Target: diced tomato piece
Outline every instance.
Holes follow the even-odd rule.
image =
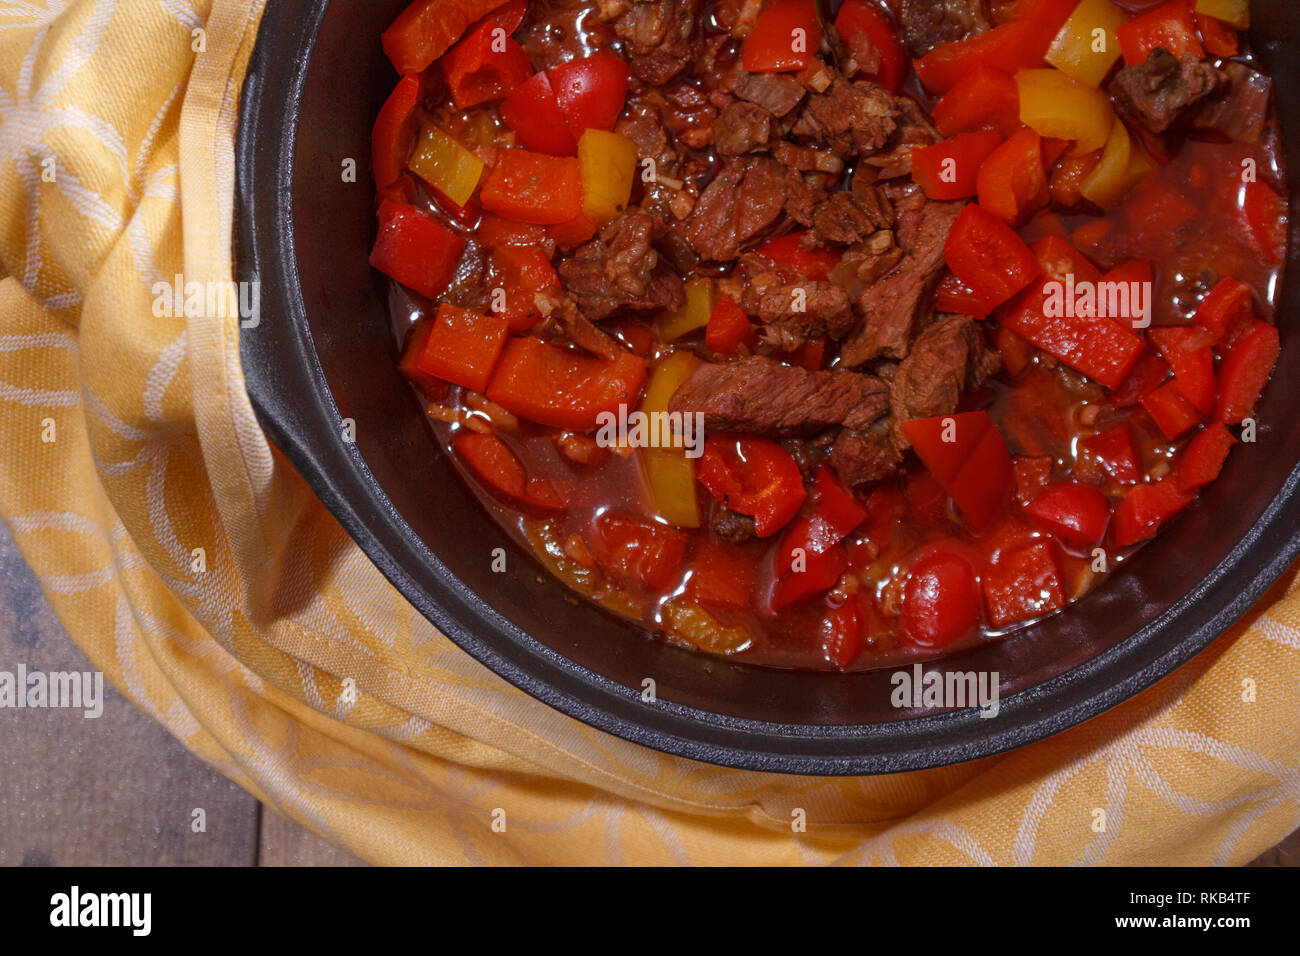
[[[554,67],[549,71],[551,84],[560,110],[575,141],[588,129],[611,131],[623,109],[628,89],[629,67],[622,57],[608,53],[599,53],[587,57],[568,61]]]
[[[802,476],[797,465],[787,452],[774,441],[760,437],[718,434],[708,436],[696,470],[698,480],[715,499],[731,510],[754,518],[757,534],[761,537],[771,536],[786,525],[798,512],[806,497]]]
[[[822,650],[826,659],[841,669],[847,668],[856,660],[865,644],[864,626],[858,597],[852,594],[845,603],[831,611],[824,620],[822,630],[823,635]]]
[[[1123,484],[1134,484],[1141,480],[1143,472],[1140,455],[1131,428],[1126,422],[1081,442],[1083,448],[1096,459],[1113,479]]]
[[[619,577],[639,581],[654,590],[659,591],[678,581],[689,538],[684,532],[664,525],[647,523],[608,511],[596,517],[587,543],[593,556],[603,569]]]
[[[902,424],[902,430],[923,462],[977,531],[987,529],[1010,497],[1013,475],[1012,461],[1003,439],[986,412],[978,411],[956,415],[909,421]]]
[[[1131,371],[1121,384],[1112,391],[1111,402],[1118,408],[1125,408],[1137,405],[1167,379],[1171,369],[1162,357],[1149,351],[1143,351]]]
[[[1095,488],[1074,481],[1048,486],[1023,508],[1039,525],[1062,541],[1080,548],[1098,544],[1104,536],[1110,515],[1108,499]]]
[[[965,207],[952,227],[945,243],[945,258],[951,271],[981,299],[989,311],[1022,290],[1042,273],[1042,266],[1033,252],[1006,223],[972,203]]]
[[[978,172],[978,194],[980,207],[1012,225],[1025,216],[1036,204],[1041,205],[1046,193],[1047,182],[1043,162],[1043,142],[1040,136],[1031,129],[1026,128],[1017,132],[988,156]]]
[[[1267,263],[1271,265],[1281,264],[1286,255],[1288,223],[1288,207],[1286,199],[1264,183],[1256,181],[1243,185],[1241,203],[1247,231]]]
[[[465,240],[413,206],[386,200],[381,202],[378,212],[379,232],[370,257],[371,265],[400,283],[431,299],[437,298],[451,281],[465,246]]]
[[[952,200],[976,195],[978,177],[987,157],[996,152],[1002,143],[1001,135],[993,130],[957,134],[955,138],[932,145],[915,147],[912,152],[912,177],[930,199]]]
[[[697,553],[691,564],[691,576],[686,585],[686,597],[704,606],[735,610],[744,610],[750,607],[756,570],[752,557],[737,546],[706,538],[701,539]]]
[[[933,110],[932,119],[940,132],[947,136],[984,128],[996,130],[1004,137],[1009,137],[1021,127],[1019,112],[1019,90],[1014,78],[1006,72],[993,66],[979,65],[963,75],[943,97]]]
[[[719,354],[733,354],[743,344],[752,344],[756,329],[731,296],[722,296],[716,304],[707,325],[705,339],[707,347],[712,351]]]
[[[796,232],[771,240],[755,250],[756,254],[780,269],[790,270],[796,275],[814,281],[823,281],[827,279],[830,270],[839,262],[840,252],[825,248],[806,248],[802,241],[807,232]]]
[[[1223,423],[1215,422],[1208,425],[1194,436],[1181,453],[1172,474],[1175,483],[1180,491],[1190,493],[1196,491],[1217,479],[1230,452],[1237,440]]]
[[[534,337],[509,339],[488,386],[486,396],[512,413],[538,423],[571,430],[583,430],[596,427],[601,412],[616,413],[620,404],[635,405],[646,377],[645,360],[630,353],[622,353],[612,361],[585,356],[547,344]]]
[[[1205,419],[1191,403],[1184,398],[1176,383],[1170,382],[1158,388],[1142,399],[1141,405],[1150,415],[1165,436],[1171,440],[1180,436],[1200,424]]]
[[[582,188],[578,160],[573,157],[558,157],[516,149],[507,149],[499,151],[497,163],[488,176],[481,193],[483,208],[490,212],[522,222],[540,224],[565,223],[582,213]]]
[[[895,95],[899,91],[908,62],[905,50],[894,27],[885,11],[868,0],[845,0],[836,15],[835,28],[841,42],[850,53],[855,62],[862,64],[878,59],[880,65],[873,71],[865,71],[861,67],[855,77],[873,81]]]
[[[1223,277],[1200,303],[1194,319],[1197,325],[1211,333],[1218,342],[1229,341],[1254,318],[1254,293],[1250,286],[1232,277]]]
[[[921,559],[911,568],[905,585],[900,620],[903,637],[909,644],[928,649],[939,649],[949,646],[970,633],[978,623],[980,610],[980,591],[975,568],[965,556],[954,552],[938,550]]]
[[[983,586],[985,602],[991,624],[997,628],[1040,617],[1063,608],[1066,603],[1065,586],[1054,549],[1049,542],[1039,541],[1028,545],[1004,550],[997,560],[985,570]]]
[[[502,119],[515,132],[519,142],[526,150],[557,156],[575,156],[577,151],[577,140],[570,131],[547,73],[539,71],[516,88],[501,105],[499,111]]]
[[[446,53],[441,62],[448,90],[457,109],[461,110],[506,97],[532,75],[533,71],[528,56],[517,41],[500,37],[497,32],[504,29],[487,20]]]
[[[1017,455],[1013,461],[1017,499],[1023,503],[1028,503],[1050,484],[1054,463],[1052,458],[1045,456],[1029,456]]]
[[[1040,67],[1056,32],[1051,25],[1038,20],[1021,20],[1005,23],[988,31],[965,39],[938,45],[933,51],[914,61],[914,68],[927,89],[935,93],[945,93],[970,71],[980,66],[998,68],[1012,75],[1019,70]]]
[[[1204,50],[1200,42],[1193,19],[1191,0],[1173,0],[1124,24],[1115,29],[1126,65],[1139,65],[1145,62],[1149,54],[1159,46],[1179,57],[1187,53],[1198,60],[1204,58]]]
[[[485,390],[505,343],[508,323],[500,317],[483,315],[444,303],[439,307],[432,332],[416,362],[420,371],[479,392]]]
[[[382,190],[397,181],[405,168],[414,144],[415,132],[414,111],[419,98],[420,88],[418,77],[408,75],[400,81],[381,109],[372,132],[372,168],[377,189]]]
[[[1273,371],[1280,353],[1280,337],[1277,328],[1266,322],[1255,320],[1232,344],[1221,364],[1219,398],[1213,420],[1227,424],[1239,424],[1252,416],[1263,390]]]
[[[1161,526],[1190,503],[1194,495],[1180,489],[1173,477],[1169,476],[1153,484],[1139,485],[1131,490],[1116,508],[1113,525],[1113,536],[1117,547],[1124,548],[1154,537]]]
[[[813,0],[772,0],[760,14],[742,48],[742,66],[745,71],[758,73],[791,72],[803,69],[822,44],[823,32]]]

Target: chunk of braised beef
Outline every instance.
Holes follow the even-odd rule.
[[[855,321],[848,296],[844,289],[830,282],[806,281],[772,288],[762,294],[755,315],[761,325],[760,338],[775,349],[788,352],[793,351],[809,340],[824,336],[839,340],[851,329]]]
[[[702,0],[597,0],[597,15],[610,25],[615,34],[623,41],[632,73],[648,85],[662,85],[681,73],[694,58],[696,51],[696,21]]]
[[[916,147],[937,144],[943,137],[930,122],[923,109],[909,96],[896,96],[893,101],[898,113],[896,130],[882,149],[866,157],[854,172],[870,173],[874,180],[888,180],[910,175],[912,167],[911,153]]]
[[[1000,355],[986,344],[976,321],[965,315],[942,316],[922,331],[899,366],[891,384],[891,414],[895,429],[906,421],[949,415],[956,412],[962,397],[980,386],[1000,369]],[[896,433],[896,441],[901,448],[907,446],[900,433]]]
[[[1214,130],[1238,143],[1253,144],[1260,141],[1266,128],[1272,87],[1272,79],[1241,62],[1227,62],[1222,71],[1227,79],[1227,90],[1223,95],[1206,99],[1198,109],[1193,120],[1193,126],[1198,129]]]
[[[986,0],[902,0],[900,20],[908,50],[913,57],[924,56],[940,44],[960,40],[987,31],[990,25]]]
[[[781,447],[790,455],[805,478],[813,478],[820,465],[825,461],[835,440],[841,429],[833,428],[811,437],[788,437],[780,440]]]
[[[815,433],[839,424],[865,429],[885,413],[888,406],[888,387],[874,376],[846,371],[811,371],[753,355],[726,363],[704,363],[682,384],[669,402],[670,412],[703,413],[706,429],[779,436]]]
[[[714,502],[710,510],[709,519],[709,527],[717,538],[730,543],[739,544],[754,540],[758,537],[754,518],[732,511],[720,503]]]
[[[685,232],[693,248],[703,259],[724,262],[735,259],[749,241],[769,229],[779,217],[786,203],[785,169],[770,157],[727,157],[716,175],[701,194],[685,226]]]
[[[805,89],[797,80],[787,74],[766,74],[748,73],[741,71],[736,75],[730,91],[741,99],[759,105],[778,118],[784,117],[796,108],[804,97]]]
[[[892,96],[880,86],[865,82],[853,82],[837,75],[825,92],[810,94],[792,129],[794,135],[811,144],[828,148],[840,158],[868,154],[877,150],[886,143],[896,127],[895,117],[897,113]]]
[[[930,310],[933,290],[944,261],[944,244],[951,228],[965,203],[922,200],[918,202],[908,197],[897,209],[895,237],[905,254],[898,265],[889,273],[868,287],[854,303],[860,326],[844,342],[840,355],[841,363],[847,367],[855,367],[882,357],[900,359],[907,355],[923,314]]]
[[[618,342],[599,328],[580,311],[576,303],[564,293],[557,289],[538,294],[536,301],[539,310],[547,320],[547,329],[550,334],[572,343],[592,354],[607,359],[614,359],[622,350]]]
[[[736,156],[766,147],[772,135],[772,115],[761,106],[743,101],[735,101],[722,108],[713,124],[713,146],[721,156]]]
[[[844,429],[839,432],[830,453],[830,463],[842,482],[850,487],[883,479],[895,473],[902,461],[902,455],[894,445],[887,420],[882,420],[866,430]]]
[[[1144,63],[1120,68],[1109,87],[1119,110],[1151,133],[1161,134],[1190,122],[1195,105],[1225,89],[1228,81],[1226,76],[1212,65],[1189,54],[1177,57],[1163,47],[1156,47],[1148,56]]]
[[[588,320],[598,321],[620,311],[647,311],[679,308],[685,301],[683,282],[675,271],[662,265],[652,243],[663,233],[662,223],[638,209],[626,213],[606,225],[595,238],[578,248],[571,257],[559,265],[558,272],[565,288]]]
[[[860,192],[842,191],[830,194],[814,211],[811,224],[818,242],[847,245],[855,243],[881,229],[892,226],[893,212],[886,199],[873,189]]]

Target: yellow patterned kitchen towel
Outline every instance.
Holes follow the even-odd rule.
[[[974,863],[1241,863],[1280,840],[1300,819],[1300,598],[1289,575],[1255,614],[1191,663],[1133,701],[1072,731],[1007,755],[929,772],[860,779],[804,778],[727,770],[655,753],[600,733],[539,704],[475,663],[415,613],[381,576],[261,433],[243,389],[235,319],[156,317],[152,286],[177,274],[207,282],[230,281],[235,127],[241,82],[261,12],[261,0],[0,0],[0,406],[0,511],[70,635],[118,688],[196,753],[263,800],[336,844],[376,863]],[[359,694],[344,693],[340,674],[355,677]]]

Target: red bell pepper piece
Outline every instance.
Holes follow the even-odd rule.
[[[488,398],[515,414],[534,422],[570,430],[583,430],[595,427],[601,412],[616,413],[620,404],[635,405],[647,374],[644,359],[624,352],[612,361],[588,357],[547,344],[534,337],[509,339],[487,388]]]
[[[1021,456],[1014,456],[1013,465],[1015,480],[1016,497],[1023,505],[1031,501],[1050,484],[1054,463],[1052,458],[1045,456]]]
[[[576,216],[569,220],[548,226],[547,233],[549,240],[555,243],[560,249],[571,250],[588,241],[599,231],[600,222],[580,211]]]
[[[1188,53],[1198,59],[1204,58],[1204,50],[1198,37],[1192,14],[1192,0],[1173,0],[1119,26],[1116,32],[1126,65],[1141,65],[1155,48],[1162,47],[1178,57]]]
[[[1037,542],[1004,551],[994,563],[985,570],[983,585],[985,601],[991,624],[996,627],[1003,627],[1043,616],[1063,608],[1066,603],[1064,583],[1054,549],[1048,541]]]
[[[1209,54],[1216,57],[1227,58],[1236,56],[1239,50],[1239,38],[1236,30],[1232,26],[1210,16],[1194,12],[1194,19],[1204,47]]]
[[[1020,128],[1018,87],[1014,78],[1004,71],[993,66],[979,65],[961,77],[933,109],[932,119],[940,132],[947,136],[983,128],[992,128],[1008,138]]]
[[[406,76],[400,81],[379,112],[372,134],[372,168],[377,190],[383,190],[397,181],[405,169],[413,147],[415,135],[414,111],[420,95],[420,83],[416,76]]]
[[[1040,67],[1056,32],[1049,23],[1038,20],[1018,20],[1005,23],[986,32],[960,40],[941,44],[913,64],[919,77],[927,89],[935,93],[946,93],[965,75],[980,66],[998,68],[1012,75],[1019,70]]]
[[[495,435],[466,432],[453,439],[452,448],[481,480],[494,491],[519,503],[544,510],[561,510],[567,505],[564,497],[548,479],[528,476],[524,467],[512,450]]]
[[[1041,526],[1065,543],[1083,548],[1097,544],[1103,539],[1110,516],[1110,508],[1106,497],[1093,487],[1075,482],[1069,482],[1048,486],[1024,507],[1024,511]]]
[[[778,542],[773,555],[773,575],[763,603],[772,614],[814,594],[822,593],[836,584],[848,564],[847,551],[840,542],[867,517],[867,512],[838,480],[829,465],[822,464],[814,480],[815,502],[811,512],[797,518],[789,524]]]
[[[1008,20],[1036,20],[1042,22],[1053,30],[1053,37],[1058,32],[1078,5],[1078,0],[1016,0],[1006,15]]]
[[[902,493],[896,484],[880,484],[868,495],[865,505],[867,516],[857,529],[879,550],[883,550],[891,541],[895,527],[904,514],[904,505]]]
[[[1119,386],[1138,361],[1143,351],[1143,339],[1132,330],[1109,318],[1046,314],[1053,283],[1064,300],[1064,287],[1072,275],[1075,282],[1097,283],[1101,274],[1082,254],[1061,237],[1048,235],[1034,244],[1034,251],[1046,276],[1042,283],[1023,292],[1002,316],[1003,324],[1039,348],[1100,383],[1112,388]]]
[[[829,464],[823,464],[814,475],[814,486],[817,500],[814,516],[840,539],[844,538],[866,519],[867,511],[857,500],[850,490],[842,484]]]
[[[775,441],[751,436],[713,435],[708,437],[696,470],[698,480],[714,498],[732,511],[753,517],[758,537],[769,537],[786,525],[798,511],[806,497],[802,476],[795,461]]]
[[[957,134],[955,138],[929,146],[915,147],[912,152],[912,175],[930,199],[951,200],[975,196],[977,188],[977,177],[990,154],[996,153],[1002,142],[1001,135],[993,130]]]
[[[466,241],[411,205],[384,200],[378,210],[379,228],[378,235],[370,257],[370,265],[399,282],[430,299],[437,298],[451,281]]]
[[[1128,492],[1116,508],[1113,524],[1114,541],[1117,547],[1124,548],[1154,537],[1162,525],[1193,501],[1194,494],[1182,491],[1171,475],[1153,484],[1139,485]]]
[[[874,71],[859,70],[855,77],[872,81],[896,94],[900,89],[907,65],[906,52],[887,13],[868,0],[845,0],[836,16],[835,29],[842,43],[858,64],[878,60],[880,66]]]
[[[902,431],[926,466],[961,510],[976,531],[987,529],[1010,497],[1013,474],[1012,461],[1002,437],[985,411],[909,421],[902,424]]]
[[[1217,394],[1217,384],[1214,365],[1214,357],[1210,348],[1208,346],[1186,351],[1171,361],[1171,367],[1175,376],[1175,386],[1183,397],[1202,415],[1209,415],[1215,409]]]
[[[505,98],[533,74],[528,56],[517,42],[503,35],[503,28],[488,20],[475,29],[463,40],[446,53],[441,62],[444,76],[452,99],[457,109],[464,110],[476,105]]]
[[[483,248],[493,249],[506,245],[539,246],[547,241],[547,230],[544,226],[521,223],[500,217],[490,213],[483,213],[480,217],[479,224],[474,235],[476,243]]]
[[[823,622],[823,638],[822,649],[824,657],[841,669],[848,668],[859,655],[865,643],[864,626],[859,599],[856,594],[850,596],[845,603],[831,611]]]
[[[1033,345],[1005,326],[997,325],[993,333],[994,344],[1001,357],[1004,371],[1013,379],[1021,375],[1030,365],[1034,359],[1035,349]]]
[[[1203,422],[1205,417],[1185,398],[1175,382],[1170,382],[1158,388],[1143,398],[1141,402],[1142,406],[1150,415],[1165,436],[1171,440],[1180,436]]]
[[[1006,223],[976,205],[968,205],[961,213],[951,229],[945,243],[945,258],[951,271],[982,300],[987,312],[1008,300],[1042,274],[1042,266],[1033,252]]]
[[[1287,246],[1288,207],[1286,199],[1266,184],[1257,181],[1245,184],[1242,188],[1241,207],[1248,234],[1269,265],[1280,265],[1285,257]]]
[[[1192,493],[1216,480],[1233,446],[1238,441],[1223,423],[1215,422],[1208,425],[1194,436],[1182,452],[1172,473],[1174,481],[1180,491]]]
[[[484,391],[504,347],[507,334],[507,322],[500,317],[484,315],[442,303],[435,318],[433,330],[417,359],[417,367],[422,371],[443,380],[480,392]]]
[[[742,344],[752,345],[755,334],[755,328],[738,304],[729,295],[719,299],[712,312],[706,328],[705,341],[708,348],[716,354],[734,354]]]
[[[755,563],[750,555],[740,548],[705,537],[700,540],[697,552],[691,564],[691,576],[687,582],[685,594],[688,599],[705,606],[734,610],[745,610],[750,607],[756,571]]]
[[[541,249],[535,246],[503,245],[492,250],[491,260],[504,293],[505,307],[501,314],[512,333],[524,332],[541,319],[535,303],[536,294],[559,286],[559,279],[549,259]]]
[[[577,151],[577,141],[567,126],[547,72],[537,72],[514,90],[501,105],[499,112],[504,122],[516,133],[519,142],[526,150],[558,156],[574,156]]]
[[[1250,286],[1232,277],[1223,277],[1200,303],[1194,319],[1196,324],[1213,335],[1216,342],[1230,341],[1254,318],[1254,293]]]
[[[408,333],[399,366],[399,371],[429,396],[439,398],[445,397],[448,389],[447,383],[420,370],[417,361],[433,331],[434,321],[426,317],[416,321]]]
[[[815,9],[814,0],[773,0],[760,14],[742,48],[742,68],[748,72],[765,73],[798,71],[807,66],[811,56],[819,50],[823,40],[823,31]]]
[[[1140,284],[1154,296],[1154,272],[1150,261],[1145,259],[1131,259],[1123,262],[1101,276],[1101,283],[1117,283],[1127,285],[1131,290],[1135,283]],[[1126,314],[1111,316],[1124,325],[1136,328],[1144,327],[1150,324],[1151,316],[1148,311],[1145,315],[1138,307],[1138,302],[1130,295],[1129,302],[1129,310]]]
[[[1162,357],[1149,351],[1144,351],[1124,381],[1111,392],[1111,402],[1118,408],[1125,408],[1137,405],[1167,379],[1171,369]]]
[[[518,221],[543,225],[569,222],[582,212],[582,187],[578,160],[572,157],[557,157],[515,149],[499,151],[497,164],[492,170],[482,188],[481,199],[484,210]]]
[[[813,281],[825,281],[830,271],[840,260],[841,252],[826,248],[806,248],[803,244],[803,238],[808,232],[802,231],[788,234],[769,241],[756,249],[755,253],[782,271],[786,271]]]
[[[1013,224],[1045,200],[1047,183],[1043,162],[1043,142],[1040,136],[1031,129],[1025,128],[1015,133],[1005,142],[992,151],[978,171],[977,186],[980,207],[1009,223]]]
[[[935,550],[921,559],[911,568],[905,585],[900,618],[902,637],[911,645],[929,650],[947,647],[970,633],[978,623],[980,611],[980,591],[975,568],[966,557],[953,551]]]
[[[1232,425],[1241,423],[1252,416],[1263,390],[1273,371],[1280,353],[1280,336],[1277,328],[1266,322],[1254,320],[1232,344],[1221,362],[1219,399],[1214,412],[1214,421]]]
[[[560,111],[575,142],[586,129],[612,130],[623,109],[628,89],[629,67],[621,57],[606,52],[587,57],[569,61],[553,67],[549,72],[550,82]]]
[[[1123,484],[1134,484],[1141,480],[1143,474],[1140,456],[1131,428],[1126,422],[1083,441],[1081,446],[1098,461],[1106,472],[1115,480]]]
[[[420,74],[436,60],[479,19],[502,5],[505,0],[416,0],[393,21],[382,37],[382,47],[400,75]]]
[[[588,544],[593,556],[602,568],[616,576],[641,582],[653,590],[660,591],[676,582],[680,574],[689,538],[684,532],[664,525],[646,523],[610,512],[603,512],[594,522]]]
[[[946,271],[936,290],[936,309],[941,312],[969,315],[981,319],[987,317],[989,311],[981,297],[977,295],[954,274]],[[1012,372],[1013,376],[1019,372]]]

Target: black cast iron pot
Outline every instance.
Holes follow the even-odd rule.
[[[1300,552],[1300,430],[1291,426],[1298,406],[1291,376],[1300,348],[1293,321],[1300,284],[1288,283],[1282,299],[1282,364],[1261,406],[1259,442],[1233,453],[1221,479],[1116,577],[1067,611],[1007,639],[940,661],[937,669],[999,672],[1003,699],[998,717],[984,720],[972,709],[943,712],[900,711],[890,705],[890,671],[842,675],[765,670],[689,653],[651,640],[638,628],[574,597],[498,528],[455,472],[423,418],[421,406],[399,374],[382,281],[366,264],[375,229],[368,140],[376,112],[397,79],[380,48],[379,35],[408,0],[270,0],[244,91],[238,154],[239,278],[262,283],[262,322],[241,335],[242,357],[250,395],[267,432],[394,586],[458,645],[527,693],[590,725],[658,750],[734,767],[794,773],[863,774],[920,769],[994,754],[1054,734],[1120,703],[1187,661],[1244,614]],[[1286,143],[1300,157],[1300,40],[1288,0],[1254,3],[1256,48],[1273,72]],[[504,547],[512,574],[492,574],[488,555]],[[343,162],[357,160],[357,184],[342,183]],[[642,681],[656,681],[657,701],[642,702]],[[343,419],[355,420],[355,444],[343,441]],[[1293,247],[1289,274],[1300,276]]]

